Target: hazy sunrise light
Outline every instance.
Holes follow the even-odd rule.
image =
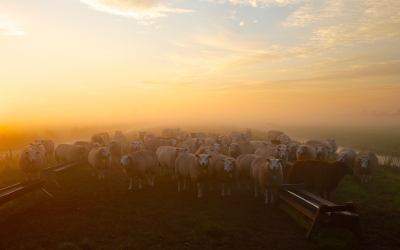
[[[193,120],[207,119],[246,123],[245,121],[282,122],[289,120],[333,119],[358,116],[362,113],[398,114],[400,107],[400,49],[400,1],[331,0],[204,0],[188,1],[150,0],[73,0],[69,1],[16,0],[0,2],[0,114],[2,127],[33,125],[38,126],[72,125],[151,120],[184,120],[191,116]]]

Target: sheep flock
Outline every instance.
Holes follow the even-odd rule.
[[[269,141],[260,141],[252,140],[253,134],[251,127],[241,131],[233,131],[226,135],[210,132],[190,132],[175,128],[164,128],[159,136],[149,131],[125,134],[121,131],[115,131],[112,136],[107,132],[93,134],[87,141],[83,140],[70,144],[64,143],[56,145],[49,139],[40,139],[31,144],[21,153],[18,164],[20,169],[26,174],[27,180],[39,179],[47,158],[54,156],[59,163],[86,159],[93,172],[93,178],[102,179],[107,178],[107,171],[117,168],[129,181],[129,190],[133,189],[133,180],[138,180],[140,190],[147,181],[147,186],[157,186],[157,176],[170,176],[172,182],[176,182],[178,192],[184,192],[188,181],[193,182],[197,187],[198,191],[197,195],[200,199],[204,194],[203,190],[209,186],[210,190],[217,186],[222,196],[235,194],[231,192],[233,185],[240,189],[245,186],[249,189],[254,187],[254,196],[258,197],[260,192],[265,198],[265,203],[274,203],[279,185],[287,183],[291,184],[306,183],[307,187],[319,192],[321,196],[326,192],[329,201],[331,191],[337,188],[344,175],[360,174],[363,181],[371,181],[373,173],[379,165],[375,153],[364,151],[357,154],[355,150],[350,148],[343,148],[338,152],[338,144],[333,138],[325,141],[311,140],[301,143],[293,140],[282,131],[272,130],[268,132]]]

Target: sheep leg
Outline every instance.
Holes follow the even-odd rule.
[[[221,195],[224,196],[225,196],[225,187],[226,186],[222,185],[222,191]]]
[[[155,175],[153,174],[152,176],[151,185],[153,188],[154,184],[154,181]]]
[[[128,190],[131,190],[132,188],[132,180],[133,182],[132,178],[128,178],[130,179],[130,184]]]
[[[229,195],[231,195],[230,190],[230,185],[228,185],[227,190],[227,195],[231,196]]]
[[[186,177],[184,180],[183,186],[183,190],[187,189],[186,188]]]
[[[178,179],[178,192],[182,191],[181,190],[180,183],[180,179]]]
[[[269,198],[268,192],[265,192],[265,204],[268,204],[269,202],[268,196]]]
[[[198,182],[197,181],[198,193],[198,198],[201,198],[203,195],[202,189],[202,185]]]

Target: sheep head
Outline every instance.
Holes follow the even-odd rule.
[[[269,158],[265,160],[269,163],[269,169],[274,172],[278,171],[280,167],[280,169],[282,169],[282,165],[281,164],[282,160],[280,159]]]
[[[36,161],[37,159],[37,155],[41,152],[34,150],[27,150],[29,151],[25,151],[25,153],[27,156],[28,161],[32,163]]]
[[[347,154],[345,153],[339,153],[337,156],[337,160],[343,162],[346,160],[347,156]]]
[[[368,157],[362,157],[357,160],[360,162],[361,169],[362,168],[364,169],[367,168],[368,165],[370,160]]]
[[[211,157],[210,155],[204,154],[198,154],[194,155],[197,157],[199,163],[202,168],[206,168],[209,162],[209,160]]]
[[[226,159],[222,159],[224,166],[224,171],[225,173],[229,173],[234,169],[236,162],[236,160],[232,158],[224,158]],[[230,177],[232,177],[231,175]]]
[[[130,159],[129,155],[125,155],[121,157],[120,163],[121,167],[125,169],[129,169],[131,164],[131,157]]]

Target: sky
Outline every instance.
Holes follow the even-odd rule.
[[[0,127],[77,125],[148,120],[161,121],[226,121],[244,124],[248,121],[285,122],[359,118],[360,114],[400,114],[400,0],[152,0],[1,0],[0,6]]]

